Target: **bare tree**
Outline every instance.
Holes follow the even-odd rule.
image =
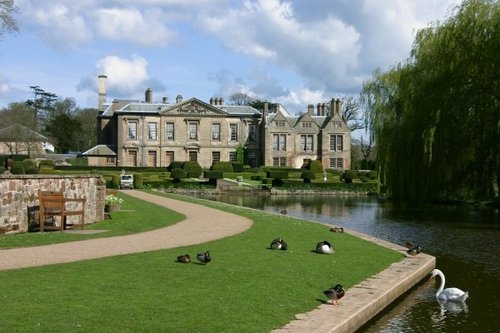
[[[0,40],[5,32],[10,33],[20,31],[15,20],[13,17],[13,14],[18,12],[18,8],[14,6],[14,0],[0,0]]]
[[[245,93],[243,93],[239,92],[241,93],[236,93],[232,94],[229,98],[232,104],[235,105],[249,105],[254,99]]]
[[[357,130],[365,128],[365,125],[361,115],[360,114],[360,100],[355,98],[351,96],[343,99],[342,104],[342,114],[348,125],[351,131],[351,132]]]

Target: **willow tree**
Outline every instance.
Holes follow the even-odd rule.
[[[376,71],[372,80],[364,85],[362,96],[367,112],[366,118],[377,147],[377,155],[380,174],[390,196],[400,200],[434,200],[448,199],[471,200],[489,200],[498,195],[500,183],[500,66],[498,58],[500,51],[500,5],[499,1],[469,0],[457,7],[454,15],[441,24],[437,23],[418,32],[414,42],[409,60],[384,73]]]

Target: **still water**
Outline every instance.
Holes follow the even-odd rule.
[[[456,287],[469,292],[469,298],[465,304],[439,304],[435,297],[439,279],[434,282],[423,281],[358,331],[360,332],[500,332],[500,210],[491,208],[444,206],[398,207],[389,202],[378,202],[376,198],[363,196],[251,196],[219,195],[208,198],[214,200],[274,212],[279,212],[285,209],[289,215],[351,229],[402,245],[408,240],[412,240],[423,248],[423,251],[436,257],[436,267],[444,272],[446,279],[446,287]]]

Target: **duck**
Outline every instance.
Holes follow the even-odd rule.
[[[270,248],[276,250],[287,250],[287,243],[281,238],[277,238],[272,241],[270,245]]]
[[[325,241],[327,240],[319,242],[316,246],[316,252],[322,254],[333,254],[335,251],[334,247],[327,241]]]
[[[339,305],[340,303],[340,299],[345,296],[345,291],[342,286],[341,284],[338,284],[333,287],[323,291],[324,295],[331,300],[331,304],[334,305]]]
[[[433,269],[431,272],[430,280],[434,279],[437,276],[439,276],[441,280],[440,285],[436,293],[436,297],[438,301],[443,302],[465,302],[469,295],[467,290],[465,292],[458,288],[448,288],[444,289],[445,283],[445,277],[442,271],[438,269]]]
[[[330,228],[330,231],[333,232],[343,233],[344,232],[344,228],[342,227],[334,227]]]
[[[414,246],[406,251],[406,252],[409,256],[413,258],[417,256],[421,251],[421,247],[417,245]]]
[[[287,210],[285,209],[280,212],[280,213],[284,215],[288,214],[287,213]]]
[[[198,261],[203,264],[205,265],[211,261],[211,257],[209,251],[207,251],[203,253],[198,253],[197,256]]]
[[[411,249],[416,245],[411,241],[408,240],[405,244],[406,248]]]
[[[186,255],[181,255],[177,257],[177,262],[184,263],[190,263],[191,261],[190,255],[188,254],[184,254]]]

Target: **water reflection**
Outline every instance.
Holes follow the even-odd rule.
[[[497,285],[500,280],[500,250],[498,243],[500,236],[500,213],[498,209],[448,206],[395,206],[388,202],[378,202],[374,197],[337,195],[332,196],[217,196],[209,199],[278,213],[286,208],[289,215],[351,229],[395,243],[404,245],[407,240],[411,240],[422,247],[425,252],[437,257],[437,267],[445,273],[448,285],[469,291],[470,296],[466,304],[440,304],[435,297],[437,287],[436,283],[425,282],[413,289],[358,331],[361,332],[497,332],[500,325],[500,301],[498,297]]]

